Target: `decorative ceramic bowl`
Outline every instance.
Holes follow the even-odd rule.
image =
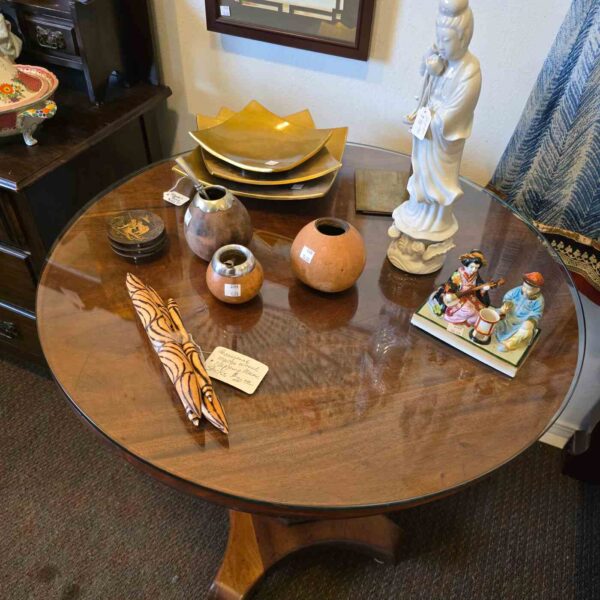
[[[341,219],[325,217],[315,220],[304,227],[297,235],[292,245],[291,252],[291,262],[294,273],[305,284],[315,289],[325,292],[339,292],[350,288],[360,276],[364,268],[366,260],[365,244],[359,232],[349,223]]]
[[[53,73],[41,67],[25,65],[15,65],[3,59],[0,63],[0,137],[22,134],[26,144],[30,146],[34,145],[38,142],[33,136],[34,132],[41,123],[55,115],[57,107],[52,97],[58,85],[58,80]]]
[[[232,304],[240,304],[252,300],[260,291],[264,277],[262,267],[248,248],[237,244],[232,244],[223,247],[216,251],[207,269],[206,278],[208,288],[215,297],[224,302]]]

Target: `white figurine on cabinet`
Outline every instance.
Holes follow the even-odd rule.
[[[452,204],[464,194],[459,183],[459,173],[465,142],[471,133],[474,111],[478,101],[481,88],[481,75],[479,60],[468,51],[474,28],[473,16],[467,0],[441,0],[436,23],[436,43],[423,58],[422,71],[425,75],[423,89],[417,110],[406,119],[413,124],[412,175],[408,182],[409,199],[396,208],[393,213],[394,223],[387,232],[393,240],[388,249],[388,257],[395,266],[411,273],[420,274],[431,273],[441,268],[447,252],[454,247],[452,238],[459,227],[452,210]],[[415,253],[406,254],[415,241],[422,243],[432,253],[424,252],[422,256],[435,255],[428,260],[415,261]]]

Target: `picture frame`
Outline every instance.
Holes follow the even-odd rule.
[[[281,0],[205,0],[207,29],[211,31],[359,60],[368,61],[375,0],[294,0],[294,4]]]

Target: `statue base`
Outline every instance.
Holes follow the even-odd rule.
[[[400,236],[393,240],[388,247],[387,256],[391,263],[397,268],[411,274],[429,274],[441,269],[445,260],[447,253],[455,247],[452,237],[442,241],[433,241],[414,238],[404,233],[400,233]]]

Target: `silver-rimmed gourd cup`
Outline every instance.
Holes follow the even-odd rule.
[[[217,299],[230,304],[239,304],[247,302],[254,298],[260,291],[264,279],[262,267],[248,248],[238,244],[230,244],[220,248],[214,253],[206,273],[206,279],[209,290]]]

